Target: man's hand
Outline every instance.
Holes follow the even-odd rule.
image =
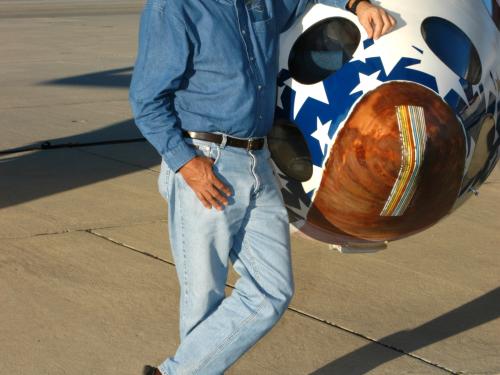
[[[231,191],[217,178],[213,171],[213,159],[202,156],[197,156],[179,169],[179,171],[186,182],[195,193],[198,198],[207,209],[214,207],[219,211],[223,209],[223,206],[228,204],[227,197],[231,196]]]
[[[392,30],[396,24],[396,20],[382,8],[374,5],[366,1],[361,1],[356,8],[356,13],[360,22],[366,30],[368,34],[368,37],[377,40],[381,36]]]

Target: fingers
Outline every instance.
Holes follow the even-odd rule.
[[[214,208],[220,211],[221,209],[222,211],[222,206],[208,190],[206,190],[201,193],[205,201],[208,202],[208,206],[204,206],[209,209]]]
[[[223,205],[227,205],[227,200],[219,193],[213,188],[213,190],[207,189],[208,190],[199,191],[195,192],[196,195],[205,208],[210,209],[214,207],[215,208],[220,211],[223,209]]]
[[[214,173],[211,181],[214,186],[219,190],[223,192],[226,196],[230,196],[232,194],[230,189],[226,186],[217,178],[215,174]]]
[[[391,29],[392,29],[396,26],[397,22],[395,18],[390,15],[389,14],[389,18],[391,25]]]
[[[209,201],[212,205],[214,207],[219,210],[222,210],[224,206],[228,204],[228,199],[224,196],[223,196],[219,190],[212,186],[210,186],[206,191],[209,196]]]
[[[382,34],[382,31],[384,27],[384,22],[382,17],[380,13],[378,12],[373,16],[372,21],[373,25],[374,24],[373,38],[376,40],[379,39]]]
[[[366,8],[359,12],[358,17],[360,22],[365,29],[367,33],[368,38],[372,38],[376,40],[380,38],[381,36],[386,34],[394,28],[396,24],[396,20],[383,9],[379,7],[375,6],[371,6]]]
[[[373,28],[368,18],[360,18],[360,22],[365,29],[368,35],[368,38],[371,39],[373,38]]]
[[[199,192],[195,192],[196,195],[205,208],[210,209],[212,208],[212,206],[209,202],[203,195],[203,194]]]
[[[210,209],[213,207],[220,211],[228,204],[228,199],[223,195],[222,195],[220,191],[213,186],[209,186],[204,190],[200,192],[196,192],[197,196],[205,207],[206,208]]]
[[[383,26],[381,34],[382,35],[386,34],[388,31],[392,29],[392,24],[387,13],[383,12],[385,13],[382,14]]]
[[[231,191],[216,177],[213,172],[209,180],[211,184],[208,186],[206,191],[209,195],[209,201],[212,205],[214,207],[219,210],[222,210],[224,206],[228,204],[227,196],[231,196]]]
[[[190,187],[194,190],[201,203],[207,208],[210,209],[213,207],[220,211],[229,203],[227,197],[232,194],[229,188],[224,185],[216,176],[211,170],[206,180],[199,185]]]
[[[218,179],[213,170],[214,160],[208,157],[199,156],[186,164],[180,171],[182,176],[186,182],[194,192],[200,201],[206,208],[210,209],[214,207],[218,210],[222,210],[224,206],[228,204],[228,197],[232,195],[231,190]]]

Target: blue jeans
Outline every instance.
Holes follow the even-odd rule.
[[[294,291],[290,252],[290,242],[288,218],[276,177],[273,172],[268,147],[254,151],[190,139],[187,142],[197,146],[197,153],[215,159],[214,172],[234,192],[223,211],[205,208],[179,173],[174,173],[163,160],[158,183],[160,192],[169,204],[168,224],[172,250],[180,286],[180,344],[174,356],[164,361],[158,368],[164,375],[197,374],[208,375],[213,374],[220,375],[274,326],[287,308]],[[231,295],[226,297],[225,290],[229,259],[240,276]]]

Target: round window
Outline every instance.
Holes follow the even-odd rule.
[[[358,47],[361,38],[360,31],[354,23],[347,19],[338,17],[323,20],[317,23],[305,31],[296,41],[291,50],[288,63],[290,73],[295,80],[303,84],[313,84],[318,83],[337,71],[347,62],[351,59],[353,54]]]
[[[429,47],[439,58],[444,63],[455,73],[472,84],[476,84],[480,82],[482,71],[479,55],[475,47],[469,38],[464,32],[451,22],[439,17],[429,17],[424,20],[421,29],[423,37]]]

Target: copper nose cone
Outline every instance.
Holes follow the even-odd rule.
[[[466,152],[464,129],[451,109],[436,93],[420,85],[406,82],[392,82],[383,85],[364,96],[354,109],[332,146],[321,183],[307,218],[308,224],[327,233],[331,233],[329,240],[335,242],[336,238],[349,239],[362,239],[372,241],[395,240],[422,230],[434,224],[449,212],[457,198],[463,177]]]

